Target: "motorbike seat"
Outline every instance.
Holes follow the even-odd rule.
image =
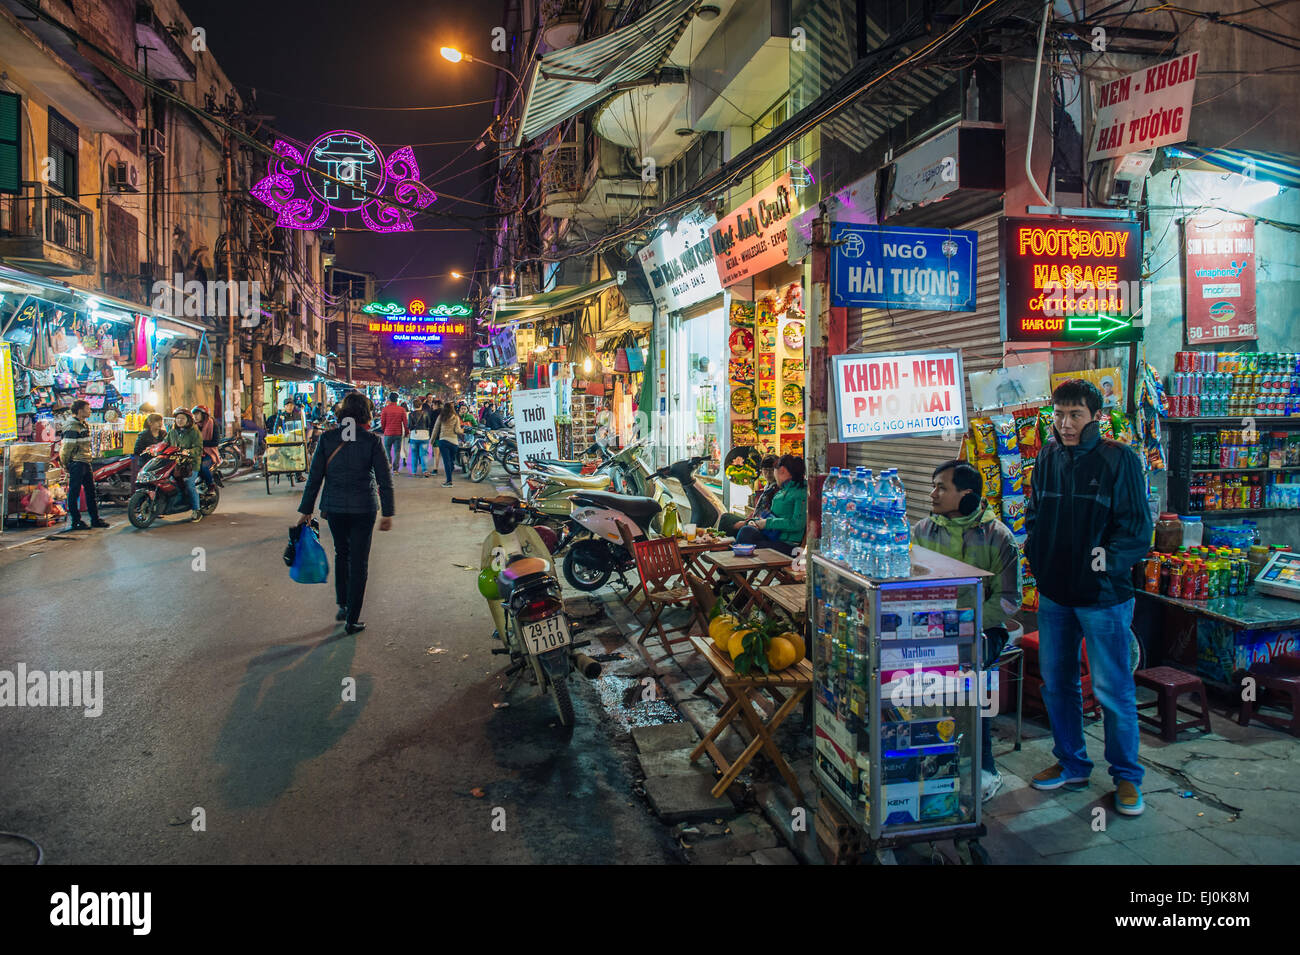
[[[601,491],[588,491],[572,495],[570,499],[572,503],[581,506],[608,508],[620,511],[639,523],[659,513],[662,507],[654,498],[624,495]]]
[[[507,599],[516,587],[534,582],[534,579],[548,577],[551,573],[552,567],[551,562],[542,558],[525,557],[515,560],[498,574],[498,590],[502,599]]]
[[[543,472],[546,480],[568,487],[578,488],[587,491],[602,491],[610,485],[610,474],[597,472],[590,475],[575,474],[567,471],[552,471]]]
[[[576,472],[581,470],[585,463],[581,460],[569,459],[533,459],[528,462],[530,467],[544,466],[563,469]]]

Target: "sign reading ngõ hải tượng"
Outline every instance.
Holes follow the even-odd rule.
[[[838,306],[955,311],[972,311],[975,307],[974,279],[977,250],[977,233],[965,231],[854,225],[831,223],[831,239],[834,244],[832,263],[832,304]]]
[[[959,351],[918,351],[912,352],[836,355],[832,357],[831,388],[836,403],[837,441],[848,442],[874,440],[884,438],[949,433],[960,434],[967,426],[965,402],[965,384]]]
[[[1005,218],[1000,225],[1002,339],[1009,341],[1068,341],[1117,343],[1140,340],[1146,322],[1137,318],[1141,307],[1141,277],[1142,243],[1141,224],[1134,222],[1058,217]]]

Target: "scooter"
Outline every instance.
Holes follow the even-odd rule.
[[[131,455],[123,455],[93,462],[92,468],[96,499],[99,505],[124,505],[134,493],[134,483],[132,479],[132,469],[136,459]]]
[[[468,505],[473,511],[491,513],[495,530],[483,542],[479,590],[489,601],[499,637],[506,646],[492,649],[494,654],[509,655],[511,662],[505,673],[513,677],[510,688],[527,672],[543,692],[551,691],[562,726],[572,726],[575,718],[567,677],[572,669],[591,680],[600,675],[601,665],[579,650],[591,641],[573,641],[573,629],[565,612],[560,587],[542,539],[524,521],[530,509],[513,496],[503,495],[490,499],[452,499],[453,503]]]
[[[695,457],[673,463],[648,474],[655,496],[630,496],[597,491],[585,491],[572,494],[571,524],[592,535],[575,540],[561,536],[559,545],[568,547],[563,566],[566,580],[578,590],[593,591],[603,586],[613,573],[618,573],[623,584],[627,585],[626,573],[635,567],[635,559],[625,544],[620,524],[629,530],[633,539],[646,539],[652,530],[657,530],[657,517],[671,499],[663,480],[672,476],[681,482],[692,508],[692,522],[699,527],[714,527],[724,512],[716,497],[695,479],[695,471],[707,458]]]
[[[576,474],[564,469],[553,469],[535,472],[530,471],[527,477],[530,505],[555,524],[562,525],[568,521],[571,510],[569,499],[578,492],[611,490],[615,493],[649,497],[652,491],[645,476],[648,472],[640,457],[644,447],[644,442],[637,442],[611,456],[590,475]]]
[[[191,509],[188,494],[183,480],[176,470],[187,452],[161,442],[148,448],[148,452],[153,456],[137,474],[134,492],[127,503],[127,515],[132,525],[141,530],[147,529],[158,516],[186,512]],[[207,485],[200,476],[197,485],[200,501],[200,513],[205,517],[213,513],[218,506],[220,493],[215,485]]]

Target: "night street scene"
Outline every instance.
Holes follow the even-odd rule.
[[[294,0],[0,0],[0,861],[12,886],[40,887],[18,919],[41,928],[163,925],[169,904],[107,898],[115,890],[179,891],[166,866],[203,866],[196,879],[275,889],[273,866],[373,865],[448,865],[1107,866],[1069,877],[1096,902],[1073,928],[1233,930],[1261,925],[1270,867],[1300,859],[1300,0],[1187,0],[1187,4],[1005,0],[381,0],[362,9]],[[962,886],[996,905],[1010,883],[971,876]]]

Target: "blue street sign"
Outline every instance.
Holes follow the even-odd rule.
[[[973,311],[975,307],[974,279],[976,270],[977,238],[976,232],[831,223],[831,239],[842,243],[833,247],[831,293],[833,306],[948,311]]]

